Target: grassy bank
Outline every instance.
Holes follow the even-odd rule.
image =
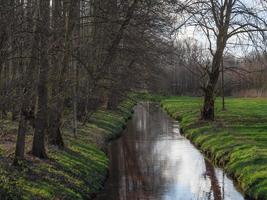
[[[189,139],[210,158],[217,164],[224,168],[227,173],[235,179],[246,194],[247,197],[254,199],[267,199],[267,99],[249,99],[227,98],[227,111],[221,111],[220,101],[217,102],[216,118],[216,122],[204,122],[199,120],[199,116],[201,105],[201,99],[188,97],[174,97],[162,101],[161,104],[170,115],[181,122],[181,127],[185,135]]]
[[[121,132],[126,123],[127,119],[131,116],[131,111],[134,105],[134,101],[125,101],[119,107],[117,111],[111,112],[112,111],[99,110],[92,115],[89,122],[85,124],[79,124],[77,138],[73,138],[71,128],[65,125],[64,136],[66,147],[63,151],[49,146],[48,150],[49,160],[39,160],[34,158],[27,154],[26,159],[22,167],[18,168],[11,166],[15,145],[17,124],[7,120],[2,120],[0,123],[3,125],[0,143],[0,200],[32,199],[36,200],[41,199],[88,199],[103,187],[103,183],[107,175],[108,163],[108,159],[104,151],[107,141],[118,136]],[[31,133],[27,137],[27,146],[31,147]],[[67,120],[66,124],[70,123]],[[27,151],[31,150],[28,147]]]

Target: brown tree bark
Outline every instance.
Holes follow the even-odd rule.
[[[35,23],[33,28],[28,24],[33,21],[29,21],[27,25],[28,25],[28,30],[33,30],[33,37],[31,40],[31,54],[30,52],[31,57],[30,62],[25,71],[21,80],[22,84],[20,85],[21,95],[20,93],[21,101],[19,119],[19,125],[16,144],[15,156],[14,161],[14,165],[18,165],[20,160],[24,160],[25,146],[25,136],[28,129],[28,121],[34,127],[34,106],[35,100],[33,86],[34,77],[34,73],[37,64],[36,60],[38,56],[37,50],[38,46],[38,41],[37,24]],[[27,16],[29,17],[31,12],[37,18],[37,8],[32,8],[32,2],[28,0],[27,5]],[[23,68],[22,62],[20,57],[20,68]],[[33,12],[34,9],[34,14]]]
[[[209,80],[207,85],[205,89],[204,90],[204,102],[201,114],[202,119],[205,120],[214,120],[215,114],[215,91],[217,83],[219,78],[220,70],[220,65],[223,54],[223,51],[224,47],[221,47],[216,53],[213,59],[212,67],[212,71],[209,74]]]
[[[48,140],[49,144],[57,146],[60,148],[64,148],[64,143],[61,131],[61,115],[60,111],[61,109],[59,103],[59,96],[64,88],[59,88],[59,78],[55,75],[62,74],[61,69],[61,64],[60,60],[62,59],[62,55],[59,51],[53,52],[52,63],[53,67],[51,70],[52,77],[51,90],[51,98],[49,106],[48,121]],[[53,35],[53,39],[52,39],[56,49],[60,49],[64,47],[61,44],[62,39],[61,32],[64,28],[64,24],[62,0],[53,0],[52,3],[53,10],[52,21]]]
[[[49,144],[57,146],[60,148],[64,148],[64,143],[63,138],[61,132],[61,118],[60,113],[57,112],[56,109],[54,109],[52,110],[56,112],[51,112],[51,110],[50,109],[49,120],[49,124],[48,131],[49,133],[48,138]]]
[[[67,71],[70,66],[70,61],[72,46],[72,34],[75,27],[75,23],[77,22],[76,13],[76,9],[78,5],[79,1],[73,0],[68,1],[64,0],[63,5],[64,29],[64,33],[63,54],[62,58],[61,67],[59,71],[59,75],[54,86],[54,90],[56,91],[56,95],[53,101],[50,109],[49,120],[49,140],[50,144],[52,144],[62,148],[64,147],[64,143],[61,131],[62,119],[64,109],[64,105],[65,95],[64,90],[67,78]]]
[[[48,34],[49,28],[49,20],[47,20],[50,16],[49,12],[50,2],[46,0],[40,0],[39,4],[40,20],[38,28],[40,32],[40,65],[38,85],[38,97],[37,110],[35,126],[35,130],[33,139],[32,154],[39,158],[47,158],[45,147],[45,134],[47,130],[47,121],[48,99],[48,94],[47,83],[49,66],[48,57],[48,46],[49,38]]]
[[[214,0],[210,0],[211,8],[213,15],[214,20],[216,23],[218,33],[216,37],[216,50],[213,56],[210,73],[208,73],[209,77],[208,83],[204,89],[204,100],[203,107],[201,113],[201,118],[204,120],[214,120],[215,112],[215,90],[219,79],[221,62],[222,62],[223,56],[227,41],[229,38],[228,31],[230,24],[231,17],[233,6],[233,0],[225,1],[225,2],[220,9],[219,13],[217,13],[217,7],[216,9]]]
[[[15,165],[19,165],[19,161],[24,159],[25,149],[25,137],[27,129],[27,124],[26,113],[24,113],[28,111],[22,110],[21,111],[19,122],[19,125],[17,139],[16,145],[15,156],[13,164]]]

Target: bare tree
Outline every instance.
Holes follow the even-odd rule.
[[[220,69],[225,49],[229,46],[233,39],[239,41],[233,46],[239,45],[241,40],[237,39],[249,40],[259,36],[259,33],[266,31],[266,22],[265,13],[258,7],[252,5],[257,1],[251,1],[251,3],[246,3],[240,0],[208,0],[200,1],[192,0],[182,1],[180,6],[184,14],[189,16],[186,19],[186,24],[197,27],[197,30],[202,32],[206,37],[212,61],[207,72],[208,76],[208,80],[204,87],[202,88],[204,92],[204,101],[201,116],[203,120],[214,120],[215,92],[220,73]]]

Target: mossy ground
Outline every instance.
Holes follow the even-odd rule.
[[[202,103],[201,98],[185,97],[173,97],[161,101],[161,104],[170,115],[181,122],[181,127],[185,135],[209,157],[217,164],[224,168],[228,174],[236,180],[245,193],[248,198],[267,200],[267,99],[249,99],[227,98],[226,103],[227,107],[227,111],[221,111],[221,103],[219,99],[216,104],[216,120],[213,122],[204,122],[199,120],[199,115]]]
[[[103,187],[103,183],[106,177],[109,162],[104,150],[108,140],[118,137],[126,123],[127,119],[131,116],[131,111],[134,105],[134,101],[124,101],[116,111],[98,110],[92,115],[89,122],[85,124],[79,124],[77,138],[73,137],[71,129],[66,126],[64,130],[64,137],[66,145],[65,149],[61,150],[54,147],[48,147],[49,160],[39,160],[27,155],[25,160],[20,168],[11,166],[13,157],[16,134],[17,124],[7,120],[1,121],[2,131],[0,146],[0,200],[32,199],[36,200],[41,199],[89,199],[98,191]],[[31,133],[27,137],[27,146],[31,147]]]

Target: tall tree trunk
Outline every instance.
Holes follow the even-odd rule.
[[[42,158],[47,158],[47,157],[45,149],[45,135],[47,128],[47,111],[48,107],[47,104],[48,100],[47,83],[47,78],[48,74],[47,71],[48,65],[48,61],[46,57],[41,58],[41,59],[39,79],[38,88],[38,97],[37,112],[35,126],[35,130],[33,139],[32,154],[37,157]],[[45,56],[42,52],[40,56]],[[44,44],[42,41],[41,44]],[[44,47],[43,45],[41,46]]]
[[[36,61],[38,55],[37,53],[39,38],[37,31],[37,24],[35,23],[33,28],[29,25],[29,21],[27,28],[29,31],[33,31],[33,39],[28,38],[31,42],[31,58],[30,62],[25,71],[22,75],[21,85],[19,89],[21,94],[22,103],[20,107],[19,124],[16,145],[14,164],[15,165],[19,164],[19,160],[23,160],[25,151],[25,137],[27,130],[28,122],[32,122],[34,119],[34,94],[33,90],[34,72],[35,71],[37,62]],[[37,7],[34,8],[35,12],[32,12],[32,1],[28,0],[27,5],[27,16],[29,17],[31,12],[37,18]],[[20,58],[19,64],[20,64],[19,68],[23,69],[22,58]]]
[[[214,64],[213,70],[212,71],[209,75],[209,81],[205,89],[204,100],[204,104],[202,109],[201,116],[203,120],[214,120],[215,114],[215,91],[217,83],[219,78],[220,70],[220,59],[219,57],[215,57],[213,62]]]
[[[204,98],[204,102],[201,114],[202,119],[205,120],[214,120],[215,112],[215,91],[219,77],[220,73],[220,69],[221,63],[223,59],[223,55],[227,42],[229,38],[228,32],[230,25],[231,18],[233,6],[234,4],[232,0],[228,0],[230,1],[225,1],[225,3],[222,7],[220,11],[220,17],[218,22],[216,25],[218,30],[218,34],[216,40],[216,51],[213,57],[211,68],[211,70],[208,75],[209,75],[209,79],[205,89],[204,90],[205,93]],[[212,6],[214,18],[217,18],[216,13],[214,10],[215,8],[213,4]]]
[[[77,64],[75,61],[74,66],[74,76],[73,93],[73,131],[74,137],[77,137],[77,111],[78,97],[78,93],[77,95],[78,89],[78,71]]]
[[[64,108],[64,102],[65,96],[64,89],[66,86],[67,75],[67,71],[70,66],[69,66],[72,44],[71,46],[72,33],[74,29],[75,25],[75,9],[80,2],[76,0],[63,0],[63,13],[65,29],[64,42],[63,48],[64,52],[62,58],[61,68],[59,71],[59,76],[56,84],[54,85],[56,93],[55,101],[53,103],[50,110],[49,129],[49,138],[50,144],[52,144],[60,147],[64,147],[64,144],[61,131],[62,119]]]
[[[49,144],[57,146],[60,148],[64,148],[64,143],[61,131],[61,115],[60,110],[59,97],[60,93],[63,88],[59,88],[59,79],[57,76],[53,76],[51,87],[51,99],[49,107],[48,122],[48,140]],[[63,46],[60,44],[61,40],[61,30],[64,29],[64,25],[62,0],[53,0],[52,4],[53,8],[52,22],[53,34],[53,42],[56,46],[54,47],[58,48],[62,48],[63,50]],[[52,67],[51,72],[53,75],[58,74],[62,74],[61,71],[61,66],[60,59],[62,59],[62,55],[61,53],[56,51],[52,59],[53,69]]]
[[[78,82],[79,74],[79,66],[77,60],[74,58],[72,63],[73,65],[74,80],[73,81],[73,121],[73,131],[74,137],[77,137],[77,112],[78,96],[78,92],[79,80]],[[74,49],[74,53],[78,59],[80,56],[80,43],[81,39],[80,28],[80,22],[79,24],[80,18],[80,4],[78,3],[75,8],[74,11],[74,15],[75,25],[73,33],[73,42],[72,44]]]
[[[217,84],[219,79],[221,62],[223,57],[223,53],[225,48],[227,39],[226,38],[227,29],[223,29],[223,30],[219,35],[217,39],[217,49],[213,57],[212,65],[211,66],[211,70],[208,75],[209,75],[209,79],[205,89],[204,87],[204,102],[203,107],[201,113],[201,118],[204,120],[213,121],[215,117],[215,92]]]
[[[49,66],[48,57],[48,45],[49,39],[48,35],[49,27],[49,20],[50,16],[49,11],[50,2],[46,0],[40,0],[39,4],[40,18],[38,29],[40,32],[40,65],[38,85],[38,95],[37,112],[35,126],[35,130],[33,139],[32,154],[37,157],[42,158],[47,158],[45,147],[45,135],[47,128],[47,120],[48,98],[48,94],[47,83]]]

